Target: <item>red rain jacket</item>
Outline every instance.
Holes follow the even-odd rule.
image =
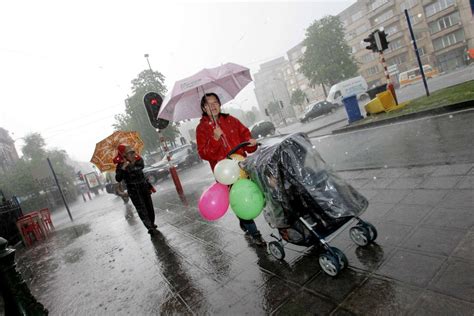
[[[217,122],[223,132],[223,136],[218,140],[214,140],[214,131],[215,125],[209,117],[210,116],[203,116],[200,121],[196,129],[196,134],[197,146],[199,155],[203,160],[207,160],[210,164],[212,170],[219,161],[225,159],[229,151],[241,143],[247,141],[252,138],[249,129],[242,124],[238,119],[228,114],[219,114]],[[236,153],[246,157],[246,152],[250,153],[255,151],[258,147],[254,146],[252,147],[245,147],[236,152]],[[228,145],[227,147],[223,138],[227,141]]]

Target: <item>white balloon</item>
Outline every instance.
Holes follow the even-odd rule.
[[[230,185],[234,183],[239,179],[240,175],[240,168],[238,164],[238,161],[229,159],[220,160],[216,165],[214,169],[214,174],[215,178],[218,182],[226,185]]]

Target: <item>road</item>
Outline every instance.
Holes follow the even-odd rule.
[[[465,110],[465,111],[408,121],[341,134],[318,137],[311,139],[321,154],[334,169],[341,170],[367,168],[402,167],[416,165],[437,164],[470,163],[474,162],[474,148],[471,143],[474,136],[474,128],[472,124],[474,120],[474,110]]]
[[[474,65],[472,66],[463,68],[449,73],[443,74],[437,77],[427,80],[428,87],[430,92],[432,92],[451,86],[462,83],[467,81],[474,80]],[[415,84],[410,85],[396,90],[397,97],[399,102],[404,102],[416,98],[420,97],[425,95],[425,89],[421,80]]]

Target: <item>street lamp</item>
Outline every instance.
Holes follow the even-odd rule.
[[[144,54],[145,59],[146,58],[150,71],[153,72],[153,71],[150,64],[149,59],[149,54]]]

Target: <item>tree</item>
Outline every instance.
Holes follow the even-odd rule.
[[[307,98],[307,96],[305,92],[298,88],[292,93],[290,101],[290,104],[294,106],[301,106],[306,102]]]
[[[245,117],[247,125],[248,126],[250,126],[255,123],[256,119],[256,115],[253,111],[249,111],[245,113]]]
[[[67,164],[68,157],[66,151],[57,149],[49,150],[45,148],[46,144],[44,138],[38,133],[31,133],[24,138],[25,146],[22,148],[23,156],[10,170],[0,177],[0,187],[4,190],[7,195],[20,197],[23,201],[21,204],[23,209],[27,211],[54,205],[48,205],[48,196],[50,201],[54,199],[53,196],[58,194],[56,185],[50,172],[46,159],[49,158],[57,176],[59,182],[66,197],[70,201],[75,200],[77,194],[75,189],[74,178],[75,177],[73,168]],[[34,178],[39,170],[45,171],[42,178]]]
[[[126,99],[125,113],[122,113],[115,116],[115,122],[113,126],[115,130],[129,130],[138,131],[145,144],[144,149],[148,153],[156,151],[159,147],[160,143],[159,136],[156,130],[150,124],[143,102],[143,98],[146,93],[152,91],[156,92],[163,96],[168,92],[164,83],[165,77],[160,72],[148,70],[143,70],[136,79],[131,80],[133,95]],[[167,128],[162,131],[164,137],[172,143],[180,135],[179,131],[174,124],[170,124]]]
[[[325,85],[331,86],[343,80],[353,77],[357,75],[357,66],[353,57],[350,53],[350,48],[344,38],[344,31],[342,23],[337,16],[327,16],[312,23],[306,31],[306,37],[303,43],[306,49],[300,61],[301,65],[300,70],[309,81],[312,86],[318,85],[322,85],[326,95]]]
[[[44,138],[38,133],[31,133],[24,137],[24,142],[25,144],[22,149],[23,156],[27,159],[32,160],[40,160],[46,158],[46,153],[45,146],[46,144]]]
[[[271,115],[276,115],[280,113],[280,105],[278,101],[271,101],[268,105],[267,107],[268,111]]]

